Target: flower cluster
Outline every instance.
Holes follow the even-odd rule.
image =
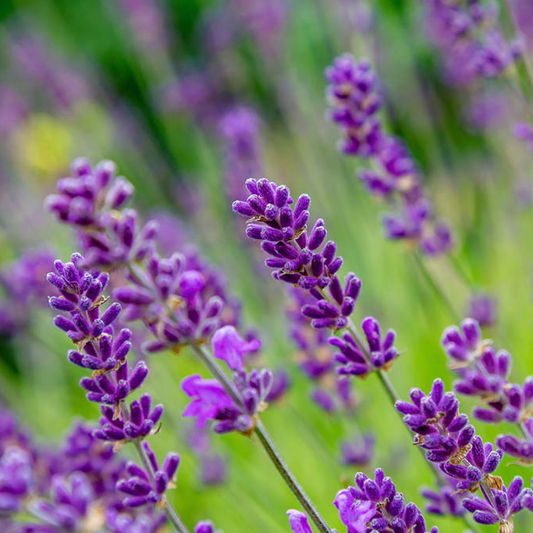
[[[497,300],[484,293],[480,293],[478,294],[474,294],[470,299],[467,311],[465,316],[472,318],[478,322],[481,327],[491,327],[496,323],[497,317]]]
[[[5,297],[0,300],[0,336],[10,336],[21,330],[29,322],[32,306],[46,306],[48,291],[48,285],[45,280],[45,275],[53,265],[54,257],[52,253],[45,249],[27,250],[19,259],[0,268],[0,285],[5,293]]]
[[[410,396],[411,402],[397,401],[396,407],[404,416],[405,425],[415,434],[415,444],[426,450],[427,460],[438,465],[442,472],[456,481],[457,490],[474,494],[480,489],[485,499],[469,496],[463,500],[463,507],[472,514],[475,521],[482,524],[493,524],[499,522],[502,528],[512,522],[511,515],[516,514],[524,508],[526,498],[531,494],[531,489],[522,489],[523,483],[522,478],[515,478],[507,490],[500,476],[494,475],[504,455],[500,450],[494,450],[492,444],[483,442],[469,423],[468,416],[459,412],[459,402],[453,393],[445,392],[442,380],[436,379],[428,396],[419,389],[411,389]],[[489,519],[488,514],[494,517]]]
[[[57,184],[59,194],[47,196],[46,207],[57,219],[80,229],[79,236],[86,266],[104,268],[108,270],[131,263],[141,261],[153,247],[153,242],[157,232],[157,224],[149,222],[140,229],[137,213],[133,210],[121,209],[133,195],[134,189],[131,183],[122,177],[115,178],[116,168],[112,161],[102,161],[93,168],[89,161],[84,158],[77,158],[71,165],[72,176],[60,179]]]
[[[3,531],[24,531],[40,533],[55,533],[61,531],[85,531],[88,527],[111,533],[125,533],[133,531],[156,533],[165,521],[164,516],[151,504],[139,509],[128,509],[123,506],[116,490],[116,484],[127,475],[124,462],[114,453],[112,447],[93,437],[93,427],[76,422],[58,447],[36,445],[29,434],[21,430],[15,418],[8,411],[0,410],[0,519]]]
[[[371,160],[374,169],[361,170],[360,177],[370,194],[379,198],[398,198],[399,213],[388,215],[384,218],[386,237],[411,241],[417,244],[423,253],[430,255],[437,255],[450,249],[453,243],[450,230],[444,221],[436,219],[432,204],[423,191],[417,166],[406,148],[400,140],[386,133],[383,128],[378,112],[381,105],[378,80],[369,62],[363,60],[358,62],[348,53],[335,59],[332,66],[327,68],[325,75],[329,84],[327,90],[328,99],[332,107],[330,117],[341,129],[344,137],[340,148],[345,154],[354,155]]]
[[[337,493],[334,504],[338,511],[340,519],[347,529],[347,533],[366,533],[392,531],[400,533],[406,533],[412,531],[416,533],[438,533],[436,526],[428,530],[423,514],[414,503],[406,503],[402,493],[398,492],[390,477],[386,477],[382,469],[376,469],[373,480],[360,471],[355,477],[355,487],[351,486]],[[308,533],[312,532],[305,514],[294,510],[287,511],[291,528],[294,533]]]
[[[131,461],[126,466],[127,477],[118,482],[116,488],[128,496],[123,500],[123,504],[127,507],[137,507],[146,505],[148,503],[156,504],[162,502],[167,488],[173,487],[173,480],[176,474],[180,459],[178,454],[171,452],[168,453],[161,468],[153,451],[147,442],[142,442],[143,447],[149,460],[154,473],[148,472]]]
[[[131,372],[126,358],[131,348],[131,331],[125,328],[115,333],[113,325],[121,312],[121,304],[113,303],[102,313],[102,309],[108,300],[103,294],[109,279],[109,274],[84,269],[85,261],[81,254],[73,254],[70,262],[64,263],[58,260],[54,263],[55,271],[48,274],[47,281],[59,290],[60,296],[50,297],[50,304],[53,309],[66,313],[55,317],[54,324],[65,332],[79,349],[67,352],[69,361],[85,369],[92,370],[92,375],[81,378],[80,386],[87,391],[87,399],[101,404],[101,415],[99,428],[93,431],[94,438],[113,443],[116,451],[127,442],[135,442],[146,458],[149,470],[144,470],[131,464],[126,469],[127,478],[117,482],[117,489],[129,495],[122,503],[125,507],[136,507],[160,503],[162,508],[166,508],[165,491],[171,486],[180,458],[170,452],[160,470],[154,454],[144,439],[155,431],[163,413],[163,405],[153,407],[150,395],[146,394],[128,404],[126,400],[131,393],[142,385],[148,374],[148,369],[144,361],[138,361]],[[62,527],[71,528],[77,516],[84,516],[90,499],[83,499],[87,494],[78,481],[72,481],[72,489],[62,488],[58,494],[67,494],[72,490],[72,501],[61,497],[61,506],[66,499],[74,510]],[[33,512],[52,520],[65,515],[62,508],[46,503]],[[81,501],[73,497],[78,491],[82,496]]]
[[[454,326],[447,328],[443,334],[442,343],[445,351],[452,361],[452,367],[459,376],[453,387],[460,394],[478,397],[482,403],[474,408],[473,414],[480,421],[497,424],[504,421],[521,426],[527,437],[523,440],[513,435],[502,435],[497,438],[496,443],[504,452],[526,463],[533,462],[533,446],[528,436],[533,426],[531,415],[533,411],[533,377],[527,377],[522,385],[510,383],[511,355],[505,350],[495,351],[490,341],[483,340],[478,322],[472,319],[465,319],[459,328]]]
[[[218,433],[226,433],[235,431],[248,435],[254,430],[258,420],[258,414],[266,408],[266,400],[272,384],[272,373],[268,370],[246,372],[243,365],[243,356],[246,352],[258,349],[258,341],[247,342],[240,338],[234,328],[229,325],[217,331],[213,337],[213,352],[216,357],[225,361],[229,368],[233,371],[234,397],[230,396],[228,392],[217,379],[204,379],[199,375],[193,375],[183,379],[182,388],[186,395],[192,400],[185,410],[183,416],[195,416],[197,427],[202,427],[210,420],[215,420],[214,431]]]
[[[50,306],[57,311],[68,313],[68,317],[63,314],[54,317],[54,324],[65,333],[77,346],[78,350],[69,350],[68,357],[69,361],[85,369],[92,370],[92,375],[81,379],[80,386],[87,391],[87,399],[102,404],[103,418],[109,418],[117,424],[121,422],[119,414],[120,405],[132,391],[140,387],[146,378],[148,371],[145,363],[140,360],[130,372],[126,357],[131,348],[131,331],[125,328],[115,333],[112,325],[117,319],[121,311],[121,304],[113,303],[101,314],[101,309],[108,299],[102,294],[108,283],[109,276],[104,273],[86,271],[80,265],[84,264],[84,258],[79,254],[73,254],[70,262],[64,263],[58,260],[55,263],[56,272],[50,272],[47,277],[48,281],[59,290],[61,296],[54,296],[49,299]],[[102,439],[109,428],[109,436],[114,433],[107,422],[102,425]],[[111,406],[115,409],[110,413],[107,406]]]
[[[227,294],[224,280],[218,271],[212,268],[191,248],[164,258],[154,251],[158,225],[153,219],[140,228],[137,211],[123,208],[134,192],[133,186],[124,177],[115,177],[115,164],[109,161],[103,161],[93,168],[85,158],[79,158],[72,163],[72,177],[60,179],[58,185],[59,195],[48,196],[46,206],[61,221],[77,228],[84,256],[82,268],[122,269],[129,283],[114,290],[114,297],[126,307],[121,319],[128,321],[141,320],[156,338],[145,345],[146,351],[153,352],[171,348],[178,351],[182,346],[206,340],[222,325],[239,323],[239,303]]]
[[[337,274],[342,265],[342,257],[336,255],[336,244],[333,240],[326,241],[327,231],[323,219],[317,219],[310,232],[306,229],[309,216],[310,197],[304,193],[294,202],[287,187],[264,179],[250,179],[245,182],[250,194],[245,201],[236,200],[233,204],[233,210],[242,216],[248,217],[246,233],[249,238],[261,241],[261,248],[269,257],[264,263],[273,270],[273,278],[298,287],[310,296],[301,307],[301,314],[309,319],[312,327],[319,330],[328,328],[334,331],[344,330],[342,339],[334,338],[329,341],[341,351],[335,357],[340,365],[338,371],[340,375],[357,375],[364,376],[376,369],[388,369],[399,354],[392,345],[396,334],[390,330],[382,340],[378,322],[372,317],[365,318],[362,325],[367,345],[355,338],[350,320],[361,288],[361,281],[353,272],[347,273],[343,286]]]
[[[499,29],[497,4],[480,0],[464,2],[448,2],[444,0],[423,0],[426,7],[426,23],[431,40],[443,53],[447,77],[452,84],[467,85],[480,78],[491,78],[501,74],[521,56],[524,44],[519,40],[507,41]]]

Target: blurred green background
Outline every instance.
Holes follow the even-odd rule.
[[[485,334],[515,357],[512,378],[520,383],[533,369],[531,283],[533,213],[527,201],[517,201],[517,189],[529,185],[532,154],[509,134],[515,108],[492,128],[476,128],[468,118],[470,103],[484,91],[513,98],[519,81],[514,73],[480,87],[457,89],[444,84],[438,52],[429,45],[422,27],[422,2],[399,1],[287,0],[284,20],[272,46],[238,20],[239,2],[190,0],[129,2],[118,0],[3,0],[0,4],[0,87],[13,91],[23,107],[13,119],[13,106],[0,106],[0,262],[7,264],[28,248],[47,245],[65,260],[76,245],[71,231],[54,223],[42,209],[42,203],[75,156],[113,160],[136,187],[136,206],[147,216],[156,209],[175,214],[182,220],[203,254],[226,273],[232,292],[241,298],[247,323],[257,328],[264,343],[262,362],[269,367],[286,367],[293,383],[284,402],[269,408],[263,417],[283,455],[332,528],[340,525],[332,502],[336,491],[352,482],[356,469],[339,465],[339,440],[352,437],[356,426],[377,436],[377,454],[368,470],[381,465],[408,499],[420,504],[419,487],[432,479],[374,377],[355,383],[361,404],[354,416],[326,415],[308,398],[312,386],[296,367],[283,313],[285,298],[276,282],[263,275],[256,254],[243,245],[241,220],[236,221],[224,191],[224,153],[219,131],[207,115],[212,107],[242,104],[254,108],[259,116],[266,177],[312,196],[311,217],[323,217],[344,261],[343,273],[353,269],[364,282],[356,313],[357,321],[370,314],[398,332],[397,348],[405,352],[389,374],[403,398],[413,385],[426,389],[439,376],[450,386],[453,380],[439,342],[443,329],[455,321],[422,276],[409,249],[383,238],[380,219],[385,207],[372,201],[354,174],[361,162],[342,156],[335,147],[339,134],[326,118],[324,67],[345,50],[372,60],[386,91],[385,120],[390,131],[402,136],[423,170],[425,182],[440,214],[451,221],[457,241],[452,260],[431,259],[424,261],[461,317],[473,292],[482,289],[498,299],[498,324]],[[217,487],[202,487],[197,480],[197,458],[187,449],[182,411],[187,402],[178,385],[191,372],[204,371],[189,352],[181,355],[161,354],[150,357],[151,374],[145,388],[166,407],[162,432],[151,441],[159,453],[175,448],[182,456],[177,489],[169,495],[189,525],[208,517],[224,532],[288,531],[285,511],[298,505],[257,443],[237,435],[213,437],[213,446],[228,459],[228,483]],[[52,313],[36,308],[23,335],[0,339],[0,389],[3,400],[42,441],[57,442],[75,416],[96,420],[99,407],[88,403],[76,383],[82,374],[66,362],[67,340],[51,324]],[[191,100],[171,105],[171,87],[196,77],[211,84],[212,93],[202,100],[202,86],[193,87]],[[54,77],[38,76],[21,58],[21,46],[30,48],[40,66],[50,61]],[[225,18],[237,15],[238,35],[222,46]],[[447,532],[463,530],[459,522],[429,517],[428,522]],[[477,423],[481,437],[491,439],[502,430]],[[503,463],[505,481],[524,469]],[[456,263],[467,274],[468,286],[457,276]],[[55,85],[68,86],[67,97],[58,94]],[[372,16],[364,28],[360,13]],[[464,411],[471,412],[469,401],[462,401]]]

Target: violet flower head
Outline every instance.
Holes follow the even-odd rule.
[[[385,477],[383,470],[376,469],[373,480],[360,471],[355,477],[356,487],[351,486],[337,493],[334,503],[338,510],[341,521],[347,528],[347,533],[365,533],[373,531],[392,531],[404,533],[411,531],[418,533],[424,533],[428,531],[423,514],[414,503],[406,503],[402,493],[397,492],[396,488],[390,477]],[[434,526],[429,533],[438,533],[438,529]]]
[[[464,506],[472,515],[475,522],[484,525],[499,524],[499,533],[512,533],[514,530],[513,515],[519,513],[522,509],[527,508],[530,510],[527,506],[533,499],[533,492],[530,488],[523,489],[523,479],[517,475],[510,483],[508,488],[504,485],[498,490],[493,490],[493,501],[488,501],[477,496],[474,496],[463,501]]]
[[[222,533],[219,531],[215,531],[213,524],[209,521],[201,521],[196,524],[196,525],[194,529],[194,533]]]
[[[214,431],[218,433],[225,433],[236,431],[246,435],[250,435],[257,423],[259,413],[266,408],[266,401],[272,380],[272,374],[265,369],[259,372],[253,369],[248,375],[245,370],[234,371],[234,383],[239,394],[242,407],[235,402],[226,392],[220,383],[216,380],[202,378],[198,375],[192,375],[182,381],[182,389],[192,400],[182,414],[186,417],[191,416],[196,417],[197,428],[204,426],[208,420],[217,421],[213,427]]]
[[[385,234],[388,238],[414,242],[425,255],[437,255],[448,251],[453,245],[452,234],[447,224],[435,216],[430,200],[425,197],[416,163],[402,141],[384,131],[378,112],[381,102],[378,93],[378,80],[368,61],[357,62],[352,55],[346,54],[335,59],[332,66],[326,69],[325,76],[329,84],[327,91],[328,99],[332,107],[331,118],[342,130],[344,138],[341,148],[343,152],[371,160],[374,168],[361,170],[359,176],[370,194],[380,199],[397,195],[399,202],[397,212],[384,217]]]
[[[499,27],[497,5],[490,2],[484,3],[479,1],[450,3],[440,0],[425,0],[427,32],[433,42],[443,53],[446,75],[451,84],[468,85],[481,78],[491,78],[501,74],[521,56],[523,45],[520,39],[506,41]]]
[[[421,493],[426,501],[425,509],[427,513],[443,516],[463,516],[466,512],[462,505],[462,495],[457,489],[457,481],[448,478],[449,482],[435,489],[427,487],[422,488]]]
[[[533,419],[529,418],[522,426],[525,432],[525,438],[521,439],[512,434],[500,435],[496,438],[496,446],[506,454],[517,459],[518,463],[528,466],[533,465]]]
[[[370,434],[365,434],[362,437],[343,442],[341,446],[341,462],[345,465],[352,465],[362,467],[367,467],[372,461],[374,455],[375,445],[375,436]]]
[[[491,327],[496,323],[497,317],[497,300],[486,294],[480,293],[471,297],[466,315],[472,319],[476,320],[481,327]]]
[[[327,95],[333,107],[330,115],[332,120],[342,129],[344,136],[341,149],[345,154],[368,156],[376,154],[382,137],[381,124],[376,115],[381,105],[381,98],[378,91],[378,79],[372,70],[369,62],[365,60],[356,62],[354,57],[348,53],[335,59],[333,65],[326,69],[325,75],[328,82]]]
[[[273,278],[308,290],[317,301],[302,308],[302,313],[312,319],[312,327],[337,329],[346,327],[348,317],[352,314],[361,286],[360,280],[352,273],[347,275],[344,289],[336,274],[342,265],[342,258],[336,255],[336,244],[332,241],[325,242],[327,233],[323,219],[318,219],[311,230],[307,230],[310,200],[308,195],[302,195],[294,202],[287,187],[264,179],[250,179],[245,182],[250,194],[246,201],[234,201],[233,210],[243,216],[252,218],[247,221],[246,233],[249,238],[263,241],[260,246],[270,256],[264,263],[273,270]],[[327,300],[320,292],[327,288],[332,301]]]
[[[44,248],[34,250],[27,250],[15,261],[3,266],[0,270],[0,285],[4,291],[6,297],[0,300],[0,335],[12,335],[27,325],[31,317],[31,311],[34,306],[41,307],[46,306],[49,285],[46,281],[46,273],[53,267],[54,257],[52,253]]]
[[[119,491],[127,495],[123,502],[126,507],[138,507],[143,506],[149,503],[154,504],[164,501],[164,495],[167,489],[174,488],[174,481],[179,464],[180,458],[178,454],[172,452],[168,453],[163,463],[160,467],[156,457],[153,451],[146,441],[142,445],[150,462],[151,468],[154,472],[153,476],[135,463],[131,462],[127,464],[126,469],[128,477],[119,481],[116,487]]]
[[[396,333],[392,330],[388,330],[382,339],[379,322],[373,317],[368,317],[362,321],[362,328],[368,348],[369,360],[363,352],[361,347],[355,340],[351,333],[346,332],[340,337],[331,337],[328,342],[340,351],[334,354],[334,359],[338,365],[336,371],[341,376],[359,376],[364,377],[370,372],[377,369],[389,370],[392,365],[399,355],[393,344],[395,339]]]
[[[158,229],[155,223],[149,222],[143,227],[139,229],[138,214],[132,209],[122,209],[135,192],[132,184],[123,177],[115,177],[116,167],[112,161],[101,161],[94,169],[86,158],[77,158],[71,165],[72,176],[60,179],[57,185],[59,194],[47,196],[45,207],[60,221],[71,225],[80,230],[78,234],[87,266],[109,269],[141,261],[153,247],[153,243]]]
[[[34,483],[33,463],[29,452],[23,449],[16,447],[9,447],[3,454],[0,459],[0,512],[17,512],[22,508],[24,499],[29,495]]]
[[[207,340],[220,326],[238,323],[238,306],[227,294],[219,273],[199,259],[197,255],[184,255],[176,252],[170,258],[163,258],[154,253],[150,253],[146,260],[146,270],[136,269],[135,275],[129,276],[130,284],[118,288],[113,292],[117,300],[126,306],[124,317],[126,321],[142,320],[144,324],[154,335],[155,339],[144,344],[144,349],[148,354],[172,348],[177,354],[186,345]]]
[[[455,391],[462,394],[479,397],[481,405],[476,406],[473,411],[475,418],[483,422],[497,424],[503,421],[518,425],[528,434],[533,428],[533,422],[530,415],[533,410],[533,377],[527,377],[522,385],[508,382],[511,369],[511,355],[505,350],[495,351],[489,341],[482,340],[479,325],[474,319],[466,319],[461,325],[461,329],[454,327],[447,328],[443,336],[443,345],[446,352],[452,359],[452,367],[460,377],[454,384]],[[529,465],[533,460],[533,447],[528,438],[522,440],[513,435],[501,435],[495,440],[498,447],[506,453]]]
[[[458,464],[472,448],[472,442],[475,432],[466,415],[459,413],[459,402],[452,392],[445,393],[444,384],[441,379],[436,379],[428,396],[419,389],[413,388],[410,392],[411,402],[396,401],[396,409],[404,415],[404,423],[415,435],[415,443],[426,450],[426,457],[430,462]]]
[[[51,481],[52,502],[42,499],[34,500],[29,504],[30,512],[44,523],[51,527],[56,527],[61,530],[74,531],[81,527],[89,512],[90,507],[96,499],[90,483],[87,477],[82,472],[75,472],[67,478],[60,476],[54,476]]]

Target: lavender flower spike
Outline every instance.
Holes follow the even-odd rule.
[[[346,154],[353,155],[372,160],[373,168],[361,171],[359,177],[371,195],[380,198],[398,197],[399,212],[384,217],[385,234],[388,238],[414,242],[425,255],[435,255],[443,253],[450,249],[453,243],[452,236],[447,224],[435,217],[432,204],[423,191],[417,166],[407,149],[400,140],[385,132],[378,114],[381,102],[378,79],[367,60],[356,61],[351,54],[344,54],[334,60],[333,65],[326,69],[325,76],[329,84],[327,90],[328,101],[331,106],[330,117],[342,131],[343,137],[340,149]]]

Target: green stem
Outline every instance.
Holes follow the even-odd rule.
[[[321,533],[332,533],[325,520],[318,511],[284,460],[263,423],[260,420],[255,427],[254,431],[270,459],[291,491],[298,500],[309,517],[314,523]],[[192,348],[202,362],[216,379],[221,383],[227,393],[238,406],[242,406],[242,399],[234,384],[223,371],[213,357],[209,350],[203,345],[193,345]]]
[[[188,529],[172,505],[165,499],[163,509],[169,522],[178,533],[190,533]],[[155,473],[152,465],[142,444],[141,440],[136,440],[132,441],[143,467],[147,474],[151,485],[155,486]],[[121,406],[121,410],[126,420],[129,420],[129,410],[126,404],[123,402]]]
[[[438,284],[435,280],[417,251],[414,251],[412,255],[422,275],[427,283],[446,309],[454,321],[459,324],[462,320],[455,310],[453,306]]]

